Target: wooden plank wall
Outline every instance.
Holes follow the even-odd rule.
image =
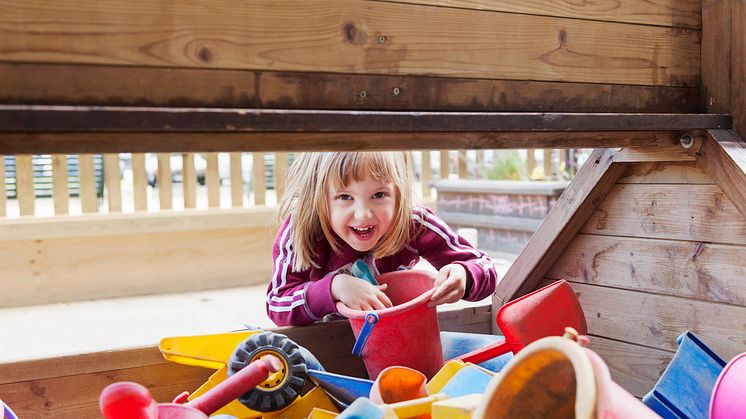
[[[726,360],[746,350],[746,331],[743,326],[746,310],[746,270],[742,263],[746,255],[746,220],[710,177],[692,162],[670,163],[651,163],[630,164],[624,174],[546,275],[550,279],[564,278],[571,282],[583,305],[591,336],[591,345],[609,364],[614,379],[638,397],[648,392],[666,367],[676,349],[676,338],[688,328]]]
[[[271,248],[276,231],[273,226],[274,208],[239,208],[171,213],[90,215],[62,218],[4,220],[0,230],[0,281],[5,291],[0,307],[10,307],[159,293],[169,293],[233,287],[267,283],[272,271]]]
[[[699,105],[701,0],[624,1],[612,5],[570,1],[421,1],[325,0],[316,2],[259,0],[241,4],[226,0],[203,3],[192,0],[165,1],[119,0],[103,3],[87,0],[60,2],[42,0],[0,5],[0,103],[135,105],[350,109],[527,110],[562,111],[692,112]]]

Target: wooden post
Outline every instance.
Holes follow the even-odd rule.
[[[552,178],[552,155],[553,149],[543,149],[544,159],[543,163],[544,173],[544,177],[546,181]]]
[[[121,212],[122,208],[121,199],[121,187],[119,162],[119,154],[104,154],[104,180],[108,194],[108,204],[109,212]]]
[[[253,159],[252,166],[252,188],[254,195],[254,201],[255,205],[265,205],[266,183],[264,169],[264,152],[252,152]]]
[[[277,199],[278,204],[283,196],[286,184],[289,164],[288,161],[288,153],[276,153],[275,156],[274,179],[274,185],[276,193]]]
[[[183,190],[184,208],[196,208],[196,186],[197,180],[194,163],[195,158],[193,153],[182,153],[182,184]]]
[[[5,172],[5,156],[0,155],[0,217],[4,217],[6,214],[6,195]]]
[[[69,202],[68,177],[67,156],[63,154],[54,154],[52,157],[52,170],[54,213],[58,215],[69,213]]]
[[[80,195],[81,209],[83,213],[93,213],[97,212],[97,197],[95,173],[92,154],[80,154],[78,157],[78,165],[80,188]]]
[[[429,184],[431,179],[431,155],[429,150],[423,150],[422,153],[422,172],[421,176],[422,186],[422,194],[423,200],[431,198],[431,189]]]
[[[449,179],[449,163],[450,159],[448,150],[444,150],[440,152],[440,179]]]
[[[220,181],[218,163],[218,154],[214,152],[210,152],[205,155],[207,163],[205,179],[208,196],[208,208],[220,208]]]
[[[243,207],[243,184],[242,171],[241,152],[234,152],[230,154],[230,174],[231,196],[231,203],[232,207]]]
[[[527,170],[528,178],[531,179],[531,177],[536,166],[535,151],[535,149],[527,149]]]
[[[147,172],[145,162],[145,155],[142,153],[132,153],[132,160],[134,207],[135,211],[147,211]]]
[[[33,176],[33,172],[32,155],[16,155],[16,195],[19,205],[20,215],[34,215],[35,212],[34,208],[35,202]]]
[[[158,153],[157,157],[158,163],[157,178],[157,182],[159,193],[160,210],[168,210],[172,209],[172,175],[170,165],[170,153]]]
[[[467,179],[468,177],[467,158],[467,154],[466,150],[458,150],[458,175],[459,179]]]

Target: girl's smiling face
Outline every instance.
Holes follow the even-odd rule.
[[[373,249],[378,242],[391,227],[393,223],[396,206],[394,186],[389,183],[382,183],[369,176],[363,181],[352,181],[347,185],[339,189],[332,187],[328,195],[328,203],[330,218],[330,224],[334,233],[358,252],[367,252]]]

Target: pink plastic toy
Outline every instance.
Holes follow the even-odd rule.
[[[149,391],[142,385],[131,382],[120,382],[109,385],[102,392],[100,396],[100,408],[105,418],[110,419],[204,419],[225,405],[258,385],[267,379],[271,373],[279,370],[281,366],[280,361],[273,356],[265,356],[242,369],[201,396],[185,404],[169,403],[157,403],[153,400]],[[185,400],[183,392],[176,400]]]
[[[435,278],[431,272],[410,270],[391,272],[375,277],[379,283],[388,285],[385,292],[395,306],[381,310],[365,311],[353,310],[339,301],[336,306],[339,313],[348,318],[357,341],[352,353],[362,357],[370,378],[374,380],[383,369],[392,366],[405,366],[421,372],[428,377],[434,376],[444,364],[436,308],[427,306],[434,291],[433,286]]]
[[[744,396],[744,389],[746,389],[746,353],[742,353],[734,358],[724,367],[715,384],[711,398],[709,414],[711,419],[727,419],[742,418],[746,417],[746,399]]]

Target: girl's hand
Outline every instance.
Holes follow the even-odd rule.
[[[334,299],[340,301],[350,308],[363,311],[378,310],[393,306],[392,301],[382,292],[387,288],[386,284],[375,286],[362,279],[346,274],[339,274],[334,277],[331,286],[331,294]]]
[[[449,264],[441,268],[437,274],[434,286],[435,290],[428,305],[429,307],[445,303],[452,303],[460,300],[464,296],[466,288],[467,274],[465,268],[458,264]]]

